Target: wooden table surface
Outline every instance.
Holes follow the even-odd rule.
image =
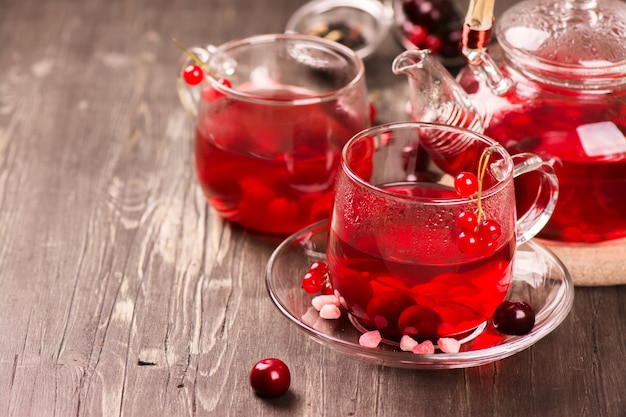
[[[284,318],[269,298],[264,284],[264,268],[279,240],[252,233],[226,223],[207,207],[193,171],[192,118],[183,111],[174,86],[180,52],[172,42],[173,36],[188,44],[218,44],[236,37],[282,31],[288,18],[304,0],[0,0],[0,416],[568,416],[626,416],[626,287],[577,287],[573,310],[559,328],[533,346],[509,358],[476,368],[436,371],[403,370],[373,365],[342,355],[309,339]],[[379,94],[379,121],[390,121],[403,111],[406,80],[391,73],[391,60],[402,50],[391,37],[367,65],[368,89]],[[271,355],[283,359],[292,371],[292,385],[287,395],[268,401],[254,395],[248,383],[249,370],[255,361]]]

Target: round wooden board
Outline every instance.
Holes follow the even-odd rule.
[[[626,284],[626,238],[607,242],[589,244],[556,242],[541,239],[537,239],[555,253],[565,265],[571,274],[574,284],[578,286],[605,286]]]

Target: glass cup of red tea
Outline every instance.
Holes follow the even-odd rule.
[[[492,317],[496,308],[506,297],[510,285],[516,248],[537,234],[550,218],[558,197],[558,182],[551,165],[536,155],[527,153],[512,156],[500,145],[488,137],[458,127],[412,122],[374,126],[354,136],[343,149],[341,169],[337,179],[334,205],[331,217],[327,253],[331,282],[354,323],[364,331],[379,330],[383,338],[396,341],[405,335],[424,340],[445,337],[465,338]],[[517,218],[513,178],[527,173],[538,176],[536,197],[528,210]]]
[[[360,58],[350,49],[338,43],[313,36],[294,34],[272,34],[231,41],[217,47],[190,47],[183,56],[177,86],[182,103],[196,118],[195,147],[195,165],[198,181],[210,205],[224,218],[245,227],[266,233],[287,234],[328,216],[332,205],[334,180],[340,164],[342,147],[352,136],[370,125],[364,67]]]

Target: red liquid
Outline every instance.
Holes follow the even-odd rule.
[[[485,134],[502,143],[511,153],[526,152],[536,153],[547,159],[556,159],[555,168],[560,184],[559,200],[549,223],[541,232],[540,236],[549,239],[577,242],[597,242],[626,236],[626,153],[606,150],[605,155],[590,156],[583,147],[581,137],[576,129],[580,126],[605,121],[612,122],[626,136],[626,109],[605,104],[542,102],[531,108],[524,108],[498,115],[491,123]],[[532,177],[523,176],[516,180],[518,206],[522,212],[530,203],[530,197],[534,198],[536,186],[532,184]],[[600,133],[593,140],[603,140],[608,136]],[[622,139],[617,138],[613,143],[619,146]]]
[[[277,102],[304,96],[282,90],[255,92],[258,97],[278,100],[273,104],[235,101],[222,96],[216,99],[208,89],[204,96],[205,101],[199,114],[195,145],[196,169],[199,182],[210,204],[225,218],[248,228],[264,232],[283,234],[294,232],[316,221],[327,218],[332,205],[332,195],[335,175],[340,164],[340,152],[344,144],[352,135],[369,125],[366,109],[346,110],[336,101],[305,105],[288,105]]]
[[[466,333],[492,317],[496,307],[506,298],[512,275],[512,260],[515,249],[515,241],[513,236],[508,237],[490,257],[477,256],[453,263],[447,253],[454,251],[458,254],[459,250],[450,242],[420,240],[415,253],[433,251],[432,247],[426,250],[427,245],[434,246],[436,253],[440,254],[438,261],[420,262],[419,258],[409,262],[391,258],[381,253],[401,253],[412,238],[407,234],[414,233],[404,228],[384,231],[384,240],[373,233],[371,238],[350,242],[351,231],[350,226],[337,230],[331,227],[327,253],[333,287],[342,295],[348,311],[367,329],[378,329],[385,338],[397,339],[403,335],[409,335],[419,339],[432,339]],[[418,185],[416,191],[399,190],[415,196],[446,197],[449,192],[427,183],[425,187]]]

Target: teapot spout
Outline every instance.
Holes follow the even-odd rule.
[[[480,133],[484,132],[484,124],[481,116],[473,104],[469,96],[439,61],[431,55],[429,50],[416,49],[404,51],[393,60],[392,69],[395,75],[403,74],[408,77],[410,102],[411,106],[412,118],[416,121],[445,124],[469,129]]]
[[[392,64],[392,69],[395,75],[403,74],[410,75],[416,72],[417,68],[423,68],[423,63],[430,55],[429,50],[415,49],[411,50],[406,50],[395,58]]]

